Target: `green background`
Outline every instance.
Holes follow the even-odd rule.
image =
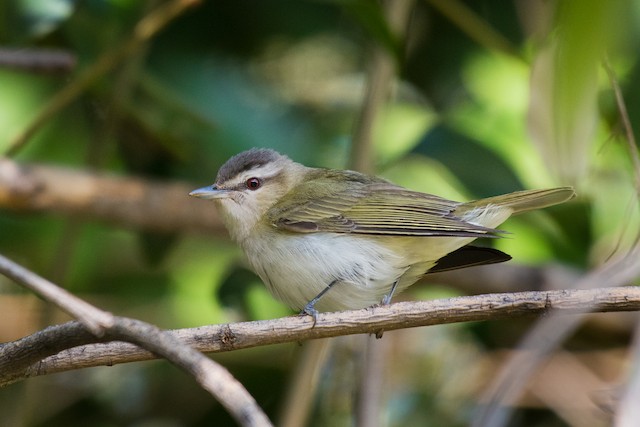
[[[584,272],[632,244],[639,226],[634,172],[611,84],[601,64],[605,56],[618,77],[633,128],[640,129],[640,7],[633,1],[538,2],[483,0],[447,3],[465,7],[447,15],[438,1],[415,2],[404,37],[397,37],[388,27],[380,4],[366,0],[290,1],[210,0],[188,9],[140,48],[93,81],[76,100],[55,113],[12,159],[25,164],[40,163],[163,181],[188,181],[195,188],[212,183],[220,165],[232,155],[252,147],[271,147],[308,166],[348,167],[352,135],[360,112],[372,52],[378,48],[393,58],[397,69],[390,98],[374,124],[374,166],[376,173],[404,186],[458,200],[468,200],[523,189],[573,184],[580,196],[572,203],[509,220],[503,228],[514,234],[492,244],[514,256],[513,264],[544,267],[555,263]],[[239,250],[223,235],[156,233],[103,223],[89,218],[23,212],[6,206],[0,209],[0,252],[102,308],[171,328],[282,316],[292,313],[269,295],[257,277],[247,270]],[[85,370],[32,379],[0,390],[0,414],[10,426],[183,426],[234,425],[225,411],[191,380],[166,362],[158,361]],[[442,326],[386,333],[385,398],[379,413],[384,426],[463,426],[469,423],[478,396],[504,352],[513,347],[531,324],[530,320]],[[130,39],[137,22],[164,2],[115,0],[11,1],[0,3],[0,45],[16,49],[54,48],[76,55],[77,67],[67,71],[0,68],[0,153],[6,153],[47,102],[103,56],[119,50]],[[215,355],[248,389],[275,422],[286,409],[285,394],[305,345],[289,344]],[[314,394],[309,426],[353,426],[353,407],[363,341],[355,338],[336,342],[320,369],[318,390]],[[13,340],[65,319],[58,311],[0,277],[0,341]],[[630,327],[594,323],[581,329],[566,346],[574,356],[591,352],[623,352],[629,341]],[[529,398],[514,415],[513,426],[563,426],[571,422],[542,399]],[[403,297],[421,299],[461,295],[463,291],[445,283],[416,285]],[[604,413],[590,419],[591,425],[608,425]],[[477,293],[492,291],[492,283],[478,283]]]

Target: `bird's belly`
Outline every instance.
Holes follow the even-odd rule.
[[[270,236],[266,238],[250,239],[244,242],[243,248],[250,264],[276,298],[280,299],[294,309],[301,309],[330,284],[335,281],[334,286],[316,303],[316,308],[321,311],[330,311],[368,307],[381,301],[382,297],[390,291],[392,284],[404,274],[409,267],[403,256],[395,251],[379,244],[369,238],[350,235],[327,233],[278,236]]]

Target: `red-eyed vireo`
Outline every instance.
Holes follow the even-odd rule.
[[[521,191],[469,202],[455,202],[436,196],[409,190],[379,178],[352,171],[305,167],[270,149],[251,149],[229,159],[220,169],[213,185],[195,190],[189,195],[215,201],[232,239],[241,246],[250,264],[276,298],[315,317],[317,312],[363,308],[379,303],[389,303],[394,292],[403,291],[427,273],[505,261],[511,257],[495,249],[468,246],[477,237],[497,237],[502,233],[495,228],[513,214],[554,205],[571,199],[575,193],[568,187],[541,190]]]

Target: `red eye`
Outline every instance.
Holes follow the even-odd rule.
[[[251,190],[256,190],[260,187],[262,182],[261,181],[259,178],[253,177],[248,179],[247,178],[246,184],[245,182],[247,188]]]

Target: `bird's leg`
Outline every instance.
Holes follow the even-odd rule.
[[[309,315],[313,317],[313,323],[312,327],[314,327],[317,321],[318,312],[315,308],[315,305],[325,293],[335,285],[339,280],[335,279],[328,285],[315,297],[308,303],[305,306],[299,315]]]
[[[397,279],[392,285],[391,289],[389,293],[384,295],[383,297],[380,305],[385,306],[390,304],[394,293],[397,287],[397,286],[399,279]],[[376,331],[375,335],[377,339],[381,339],[383,335],[384,330],[379,330],[377,331]]]
[[[385,306],[390,304],[394,293],[397,287],[398,283],[399,280],[396,280],[392,285],[391,289],[389,293],[384,295],[381,302],[381,305]]]

